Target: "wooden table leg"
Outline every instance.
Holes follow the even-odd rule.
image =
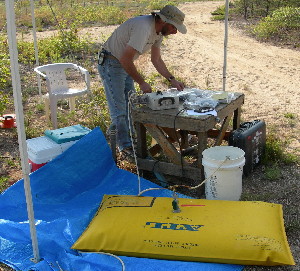
[[[235,111],[234,109],[233,124],[233,130],[235,130],[239,128],[240,127],[241,115],[241,107],[237,108]]]
[[[181,148],[184,149],[188,148],[189,147],[188,136],[188,131],[182,130],[178,131],[180,132],[181,140]]]
[[[139,123],[135,123],[135,125],[137,136],[137,156],[141,158],[146,158],[147,156],[147,148],[146,133],[146,129],[143,124]]]
[[[163,150],[165,155],[175,164],[180,165],[187,165],[186,161],[182,158],[180,153],[177,150],[169,141],[161,130],[156,125],[150,124],[144,124],[148,131],[151,135],[159,144]]]
[[[162,127],[160,127],[168,136],[168,141],[171,143],[177,142],[180,144],[181,150],[186,149],[189,147],[188,136],[188,131],[183,130],[175,131],[174,130],[174,129]],[[152,156],[155,156],[158,152],[162,150],[162,149],[159,144],[158,145],[156,141],[153,137],[152,140],[152,145],[150,149],[149,150]]]
[[[231,121],[231,116],[227,116],[227,118],[226,116],[221,127],[220,132],[218,136],[214,145],[214,146],[218,146],[221,145],[222,141],[223,140],[227,129],[229,125],[230,119]]]
[[[207,133],[205,132],[199,132],[197,133],[198,139],[198,147],[197,162],[197,166],[200,170],[201,168],[201,176],[199,176],[201,180],[204,180],[205,176],[204,175],[204,169],[202,163],[202,153],[207,147]],[[201,193],[204,191],[200,190],[202,191]]]

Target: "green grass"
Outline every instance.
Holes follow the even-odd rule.
[[[285,118],[294,120],[295,119],[297,118],[297,115],[293,113],[285,113],[284,116]]]
[[[267,202],[274,198],[274,194],[270,192],[268,193],[254,193],[256,194],[250,193],[243,193],[242,197],[241,198],[242,201],[262,201]]]
[[[5,188],[6,190],[8,179],[9,181],[9,176],[0,176],[0,192],[2,192]]]
[[[279,165],[276,163],[275,163],[270,166],[265,168],[264,177],[265,178],[268,180],[273,181],[280,179],[282,176],[282,175]]]
[[[289,142],[290,141],[281,139],[271,127],[270,130],[267,136],[266,143],[265,153],[263,159],[263,163],[266,165],[281,163],[288,164],[295,163],[299,162],[299,157],[295,154],[286,151]]]

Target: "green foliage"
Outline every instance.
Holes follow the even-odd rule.
[[[176,1],[172,1],[158,0],[155,0],[151,1],[144,1],[147,5],[147,9],[152,10],[159,10],[164,7],[164,6],[168,4],[171,5],[176,5]]]
[[[0,193],[6,189],[7,187],[7,183],[9,179],[9,177],[7,176],[0,176]]]
[[[300,8],[283,7],[274,11],[271,16],[268,16],[262,19],[257,25],[253,27],[252,32],[259,38],[263,39],[267,39],[274,36],[286,36],[289,31],[300,30]]]
[[[39,29],[46,29],[55,25],[56,24],[56,20],[52,13],[50,8],[48,7],[50,6],[42,6],[35,9],[35,19],[36,27]]]
[[[222,5],[222,6],[217,7],[217,9],[212,12],[211,11],[212,19],[213,20],[225,20],[226,10],[226,5]],[[229,20],[232,13],[233,15],[234,11],[234,4],[231,2],[229,2],[228,18]]]
[[[57,29],[64,21],[67,27],[74,24],[83,26],[92,25],[111,25],[123,23],[128,18],[137,15],[150,13],[151,11],[160,9],[167,4],[176,5],[183,2],[190,2],[195,0],[185,0],[187,1],[177,0],[170,1],[162,0],[137,0],[133,1],[123,0],[117,0],[113,1],[101,0],[92,2],[90,1],[77,1],[79,0],[63,1],[54,0],[52,1],[35,1],[35,19],[37,29],[42,30]],[[16,24],[18,28],[22,28],[25,33],[32,28],[32,23],[30,7],[30,0],[23,0],[16,3]],[[0,30],[5,24],[5,6],[0,5]]]
[[[63,61],[64,58],[74,58],[76,54],[76,58],[83,58],[83,55],[92,53],[93,47],[92,42],[84,38],[80,38],[78,34],[78,30],[76,28],[72,28],[69,30],[61,30],[58,35],[53,37],[42,39],[38,41],[39,55],[39,60],[41,64],[52,62],[56,62]],[[33,42],[19,41],[18,44],[19,58],[19,62],[25,64],[34,64],[35,62],[34,46]]]
[[[68,28],[72,25],[84,25],[97,24],[104,25],[119,24],[125,21],[132,14],[126,14],[123,9],[115,5],[100,5],[97,3],[90,3],[87,5],[82,5],[82,1],[81,3],[70,4],[67,0],[63,2],[59,1],[52,1],[51,6],[45,4],[41,6],[37,5],[35,7],[35,20],[37,29],[47,29],[51,28],[57,29],[64,23]],[[32,21],[30,12],[24,7],[18,6],[16,13],[16,23],[18,28],[22,28],[28,30],[32,27]],[[21,2],[30,2],[25,0]]]
[[[82,100],[78,107],[82,112],[82,113],[79,117],[81,124],[89,128],[100,127],[103,132],[106,132],[109,121],[110,121],[109,114],[106,104],[106,100],[103,88],[98,88],[100,89],[93,90],[91,96],[87,99]]]
[[[285,113],[284,116],[285,117],[287,122],[290,127],[296,127],[297,123],[298,123],[298,119],[297,114],[291,113]]]
[[[72,123],[76,122],[75,113],[74,111],[69,111],[71,112],[63,112],[65,113],[58,112],[57,116],[57,120],[60,126],[61,127],[65,127],[71,125],[71,123]]]
[[[19,41],[17,47],[18,45],[18,53],[19,51],[18,59],[20,63],[28,64],[33,63],[35,63],[35,61],[34,46],[32,42]]]
[[[276,10],[282,7],[300,7],[300,1],[296,0],[271,0],[273,1],[267,0],[236,0],[234,3],[235,9],[238,13],[243,14],[243,15],[245,19],[254,18],[258,18],[265,17],[270,15]]]
[[[2,89],[2,90],[10,86],[11,84],[10,71],[9,64],[10,64],[8,52],[8,48],[7,39],[5,35],[0,34],[0,78],[0,89]]]
[[[26,138],[29,139],[39,137],[42,133],[42,131],[34,127],[30,126],[25,126],[25,130]]]
[[[265,168],[264,177],[265,178],[271,181],[277,180],[281,178],[282,176],[280,168],[279,168],[277,163],[274,164],[270,166]]]
[[[10,167],[16,167],[18,165],[19,161],[14,159],[13,160],[7,159],[6,158],[5,163]]]
[[[225,18],[225,5],[217,7],[217,9],[210,13],[213,15],[213,18],[211,19],[216,20],[224,20]]]
[[[288,119],[296,119],[297,115],[296,117],[296,114],[292,113],[287,113],[283,115],[285,116],[284,117]]]
[[[263,163],[267,165],[274,163],[277,163],[282,162],[286,164],[289,164],[294,163],[299,161],[299,158],[295,155],[291,153],[286,152],[287,142],[282,141],[278,136],[276,136],[275,132],[271,132],[267,137],[266,142],[266,146],[265,153],[263,159]]]
[[[66,13],[64,10],[59,10],[58,13],[59,18],[58,21],[64,20],[66,23],[66,25],[74,24],[77,25],[89,25],[93,24],[108,25],[119,24],[123,22],[128,18],[124,12],[121,8],[115,6],[111,6],[91,5],[86,6],[76,5],[72,9],[68,8]]]
[[[11,103],[10,99],[7,93],[6,95],[1,89],[0,94],[0,116],[2,116],[5,112],[5,111],[7,108]]]
[[[91,10],[93,11],[90,13],[94,13],[94,21],[100,21],[102,24],[107,25],[119,24],[125,21],[128,17],[125,16],[124,10],[122,10],[119,8],[112,6],[108,7],[99,7],[99,9],[95,11]]]
[[[42,113],[45,112],[45,104],[41,103],[38,103],[36,106],[37,113],[38,112]]]

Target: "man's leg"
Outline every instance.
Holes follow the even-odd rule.
[[[134,83],[133,78],[128,75],[125,82],[125,98],[127,106],[126,108],[126,112],[127,118],[126,118],[128,126],[128,128],[130,123],[131,125],[131,129],[134,129],[133,128],[133,124],[131,122],[129,123],[128,115],[129,107],[128,109],[129,103],[128,105],[129,100],[129,96],[130,94],[135,92]],[[134,131],[132,130],[132,133],[134,133]],[[131,117],[130,115],[129,117]]]
[[[112,122],[112,125],[116,125],[117,129],[117,141],[120,152],[131,145],[131,140],[129,134],[129,128],[127,118],[127,105],[125,91],[126,80],[128,76],[127,74],[118,61],[113,59],[105,59],[104,65],[98,65],[98,69],[103,82]]]

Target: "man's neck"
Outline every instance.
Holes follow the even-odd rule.
[[[159,35],[162,30],[164,23],[161,19],[156,19],[155,17],[155,30],[157,35]]]

